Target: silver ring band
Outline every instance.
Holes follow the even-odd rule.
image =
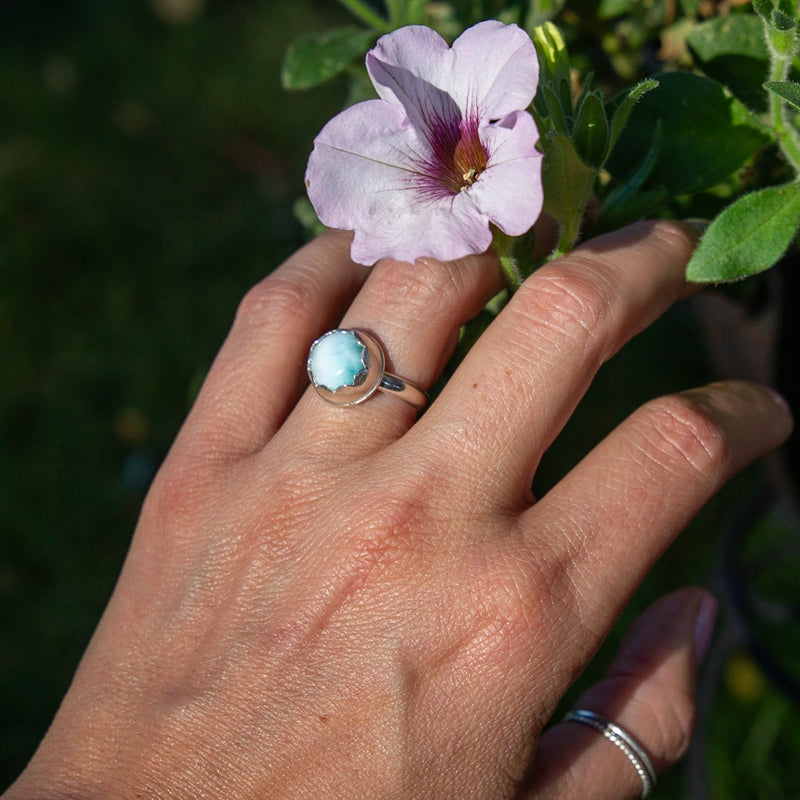
[[[600,715],[588,710],[579,709],[569,712],[564,718],[564,722],[572,721],[586,725],[594,729],[622,751],[631,763],[642,782],[642,789],[641,798],[646,798],[655,786],[657,777],[655,770],[649,757],[639,743],[624,729]]]
[[[310,381],[323,399],[335,405],[348,406],[363,402],[377,391],[383,391],[401,399],[420,409],[427,404],[427,395],[422,389],[405,379],[385,371],[385,354],[380,344],[373,336],[359,329],[334,329],[321,336],[311,345],[307,361],[307,371]]]

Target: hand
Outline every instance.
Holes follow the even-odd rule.
[[[631,416],[537,503],[529,492],[534,470],[604,360],[690,290],[681,277],[694,240],[687,227],[663,222],[642,224],[593,241],[537,272],[512,299],[421,419],[400,399],[381,393],[355,408],[331,407],[305,386],[304,361],[312,339],[338,324],[372,331],[387,349],[391,371],[429,388],[453,351],[459,329],[501,285],[497,265],[486,255],[450,264],[381,262],[370,271],[349,262],[347,236],[331,232],[310,244],[249,293],[193,409],[148,496],[118,585],[53,726],[30,765],[5,798],[453,798],[637,797],[642,785],[623,753],[578,723],[557,724],[540,737],[560,698],[588,661],[653,563],[692,516],[729,476],[788,437],[792,422],[783,405],[768,390],[742,383],[719,384],[650,402]],[[634,626],[610,675],[580,703],[626,727],[644,745],[659,771],[680,757],[692,725],[694,666],[709,637],[714,602],[701,590],[683,590],[659,602]],[[542,757],[530,769],[538,743]]]

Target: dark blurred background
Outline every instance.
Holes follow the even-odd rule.
[[[333,0],[72,0],[5,0],[0,9],[0,524],[0,790],[18,774],[47,728],[107,599],[121,565],[144,493],[231,322],[239,297],[303,241],[291,205],[303,194],[302,176],[313,135],[344,101],[345,86],[292,95],[280,89],[280,65],[287,42],[300,32],[325,29],[346,19]],[[800,784],[795,763],[800,747],[800,714],[787,693],[774,683],[737,633],[735,613],[723,602],[723,618],[702,700],[702,725],[693,768],[701,777],[678,771],[658,789],[656,797],[685,797],[689,788],[710,782],[710,798],[799,798]],[[715,376],[701,347],[695,311],[682,305],[637,340],[606,368],[545,465],[542,483],[552,482],[636,405],[651,396],[700,383]],[[761,471],[752,469],[713,503],[663,560],[635,600],[623,623],[657,594],[688,582],[724,585],[725,543],[741,499],[760,495]],[[768,502],[748,521],[779,537],[783,518]],[[587,681],[601,668],[619,635],[615,633]]]

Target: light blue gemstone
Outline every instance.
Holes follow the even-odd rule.
[[[308,368],[315,385],[324,387],[333,392],[344,387],[358,386],[367,378],[369,363],[369,353],[366,347],[361,343],[353,332],[345,330],[335,330],[321,337],[312,347],[308,361]]]

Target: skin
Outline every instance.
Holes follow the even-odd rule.
[[[428,388],[442,370],[463,324],[501,285],[498,267],[488,255],[444,264],[423,259],[413,266],[385,260],[368,271],[348,259],[349,236],[330,232],[306,247],[247,294],[205,385],[148,495],[117,587],[54,723],[25,773],[3,798],[22,798],[461,798],[634,798],[642,786],[624,755],[592,730],[571,722],[544,729],[561,697],[593,654],[649,568],[706,500],[738,469],[782,443],[793,423],[781,399],[754,384],[727,382],[655,400],[640,408],[543,497],[534,502],[529,489],[537,464],[606,359],[690,290],[681,276],[696,239],[687,226],[645,222],[586,244],[530,278],[481,339],[425,416],[386,393],[346,410],[326,404],[307,387],[303,366],[310,341],[338,324],[370,330],[385,344],[392,371]],[[662,771],[682,755],[692,726],[694,674],[713,625],[714,602],[702,589],[684,589],[661,600],[635,623],[607,677],[578,702],[628,728]]]

